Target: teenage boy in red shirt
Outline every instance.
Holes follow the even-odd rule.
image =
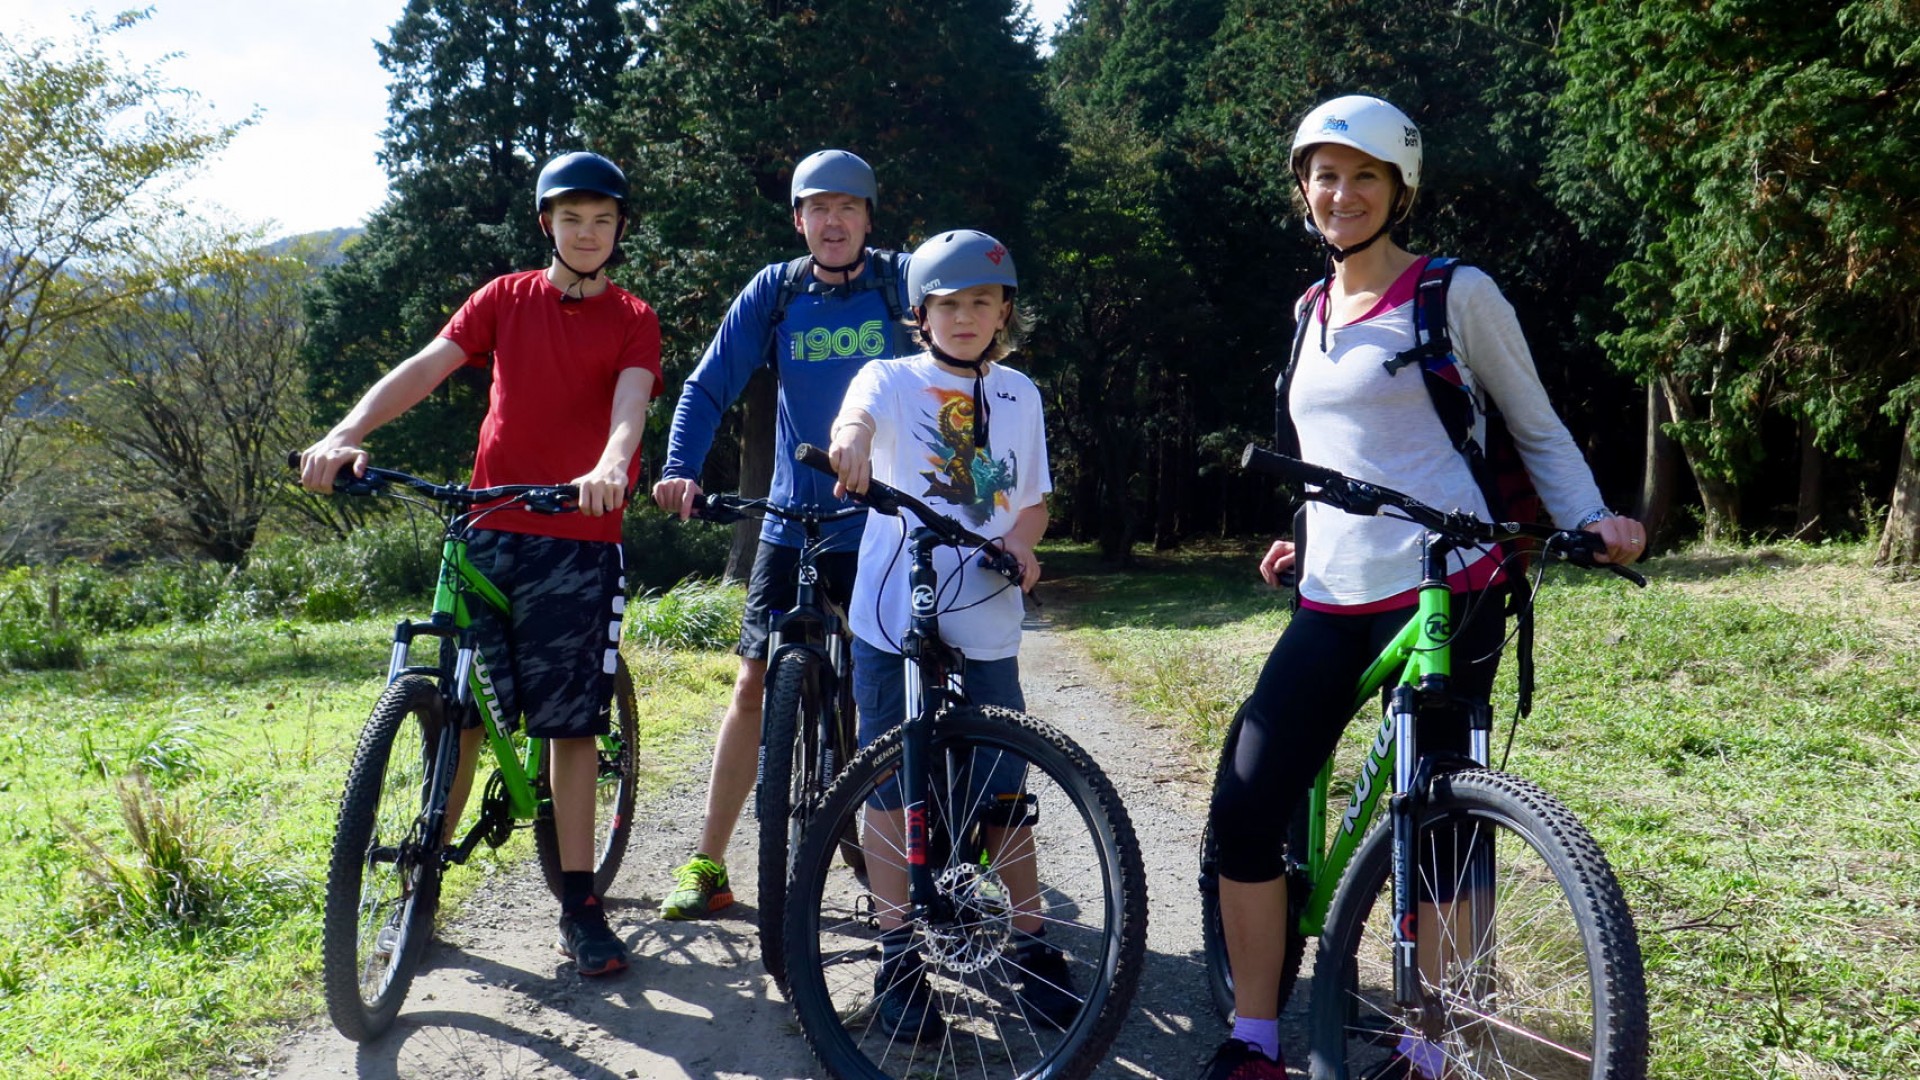
[[[628,967],[628,949],[608,925],[592,879],[598,737],[610,731],[610,705],[624,595],[620,513],[640,472],[640,444],[649,402],[661,378],[659,324],[651,307],[604,278],[626,225],[627,182],[616,165],[597,154],[571,153],[548,162],[536,184],[535,203],[554,252],[548,268],[498,277],[471,295],[433,342],[383,376],[336,427],[302,454],[302,483],[312,491],[329,491],[341,466],[363,475],[367,455],[360,445],[369,433],[408,410],[462,365],[493,366],[489,409],[480,431],[473,485],[572,483],[579,488],[579,514],[538,515],[517,507],[490,513],[470,541],[469,558],[510,598],[512,626],[476,612],[475,629],[506,716],[524,714],[528,735],[551,740],[553,802],[563,870],[559,946],[583,975],[604,975]],[[481,732],[463,731],[461,769],[448,819],[456,822],[470,785]]]

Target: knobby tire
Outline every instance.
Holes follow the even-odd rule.
[[[375,1039],[392,1026],[431,938],[443,867],[440,832],[458,744],[446,723],[445,702],[433,681],[422,675],[405,675],[386,686],[362,730],[343,793],[330,858],[323,922],[323,978],[330,1017],[341,1034],[359,1043]]]
[[[1631,913],[1602,851],[1570,811],[1529,781],[1488,770],[1472,769],[1436,776],[1419,828],[1419,881],[1492,879],[1490,889],[1460,888],[1493,901],[1452,907],[1453,918],[1425,918],[1419,929],[1423,949],[1437,947],[1450,957],[1437,987],[1423,974],[1422,985],[1438,1007],[1425,1035],[1446,1053],[1449,1078],[1526,1076],[1546,1080],[1644,1080],[1647,1064],[1647,1012],[1642,963]],[[1312,1076],[1324,1080],[1357,1079],[1393,1051],[1407,1027],[1393,1001],[1391,955],[1391,830],[1383,826],[1364,839],[1333,901],[1316,960],[1311,1013]]]
[[[1003,847],[1001,860],[979,844],[982,801],[950,795],[933,782],[927,819],[931,863],[942,890],[960,916],[947,927],[915,926],[914,942],[926,959],[929,990],[948,1027],[940,1040],[920,1043],[888,1038],[875,1021],[872,999],[880,949],[873,895],[862,880],[834,865],[840,838],[876,789],[899,772],[904,732],[898,727],[863,750],[832,785],[804,833],[789,888],[785,946],[789,988],[806,1040],[828,1072],[841,1080],[878,1080],[898,1076],[1071,1080],[1093,1074],[1125,1018],[1142,969],[1146,937],[1147,897],[1143,863],[1130,821],[1111,783],[1080,747],[1037,719],[995,707],[962,707],[940,714],[931,733],[930,770],[964,788],[980,764],[1011,755],[1027,763],[1023,788],[1037,817],[1022,819],[1032,844],[1020,857],[1035,858],[1048,943],[1067,954],[1071,989],[1082,1003],[1062,1032],[1027,1014],[1012,989],[1022,974],[1010,949],[1012,894],[1001,875],[1016,857]],[[904,854],[885,845],[870,820],[864,832],[869,873],[884,863],[904,870]],[[956,844],[954,821],[964,833]]]

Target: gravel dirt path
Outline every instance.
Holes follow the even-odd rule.
[[[531,861],[489,883],[439,935],[394,1030],[371,1046],[357,1046],[337,1035],[323,1018],[288,1038],[275,1062],[235,1074],[248,1077],[472,1078],[526,1080],[553,1078],[796,1078],[824,1076],[807,1050],[790,1010],[759,963],[752,867],[756,858],[753,829],[743,827],[729,854],[738,902],[715,919],[698,923],[664,922],[655,914],[668,869],[684,860],[697,834],[704,797],[705,766],[642,808],[624,868],[609,900],[609,918],[637,957],[629,973],[597,981],[579,978],[553,948],[555,907]],[[1196,1076],[1224,1032],[1206,1000],[1194,884],[1209,774],[1193,766],[1168,732],[1120,700],[1081,649],[1042,620],[1030,621],[1022,652],[1022,677],[1030,712],[1059,727],[1088,749],[1118,786],[1141,844],[1151,890],[1147,966],[1130,1017],[1099,1076],[1175,1080]],[[1286,1045],[1302,1046],[1298,1022],[1290,1017]]]

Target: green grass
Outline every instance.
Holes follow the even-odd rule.
[[[1860,546],[1695,550],[1647,564],[1652,586],[1641,592],[1608,575],[1555,571],[1538,609],[1536,710],[1521,726],[1510,768],[1547,785],[1582,816],[1611,858],[1636,914],[1649,973],[1655,1077],[1906,1078],[1920,1070],[1920,730],[1920,587],[1873,572]],[[1053,611],[1145,709],[1175,722],[1208,772],[1222,732],[1286,620],[1284,596],[1259,584],[1254,550],[1146,559],[1131,575],[1105,573],[1084,550],[1049,550],[1051,586],[1063,601]],[[1511,670],[1496,697],[1496,713],[1511,713]],[[1180,898],[1168,898],[1155,917],[1180,918]]]
[[[333,815],[358,729],[382,682],[393,616],[324,623],[233,622],[129,632],[92,639],[80,670],[14,671],[0,678],[0,707],[9,722],[0,736],[0,1056],[9,1077],[203,1077],[268,1053],[281,1037],[285,1020],[321,1010],[318,981],[319,906]],[[690,766],[726,697],[735,664],[724,652],[665,652],[628,643],[640,700],[644,767],[655,784]],[[451,905],[531,847],[518,839],[496,856],[449,877]]]

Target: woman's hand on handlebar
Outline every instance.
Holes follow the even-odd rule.
[[[300,481],[305,490],[321,493],[334,492],[336,478],[343,467],[348,467],[354,477],[364,477],[368,458],[365,451],[340,436],[329,434],[302,452],[299,459]]]
[[[1269,586],[1277,588],[1282,584],[1281,575],[1294,567],[1296,556],[1296,547],[1293,541],[1275,540],[1261,560],[1259,566],[1260,574]]]
[[[1644,555],[1646,531],[1640,521],[1624,516],[1615,516],[1600,519],[1585,526],[1583,530],[1600,536],[1606,546],[1605,557],[1596,557],[1596,561],[1621,565],[1631,564]]]
[[[664,478],[652,487],[652,498],[661,509],[677,516],[683,521],[689,520],[696,507],[696,499],[704,493],[698,482],[689,478]]]
[[[845,416],[836,419],[827,453],[838,478],[835,487],[835,497],[844,498],[849,494],[864,494],[871,479],[871,445],[874,431],[871,419],[863,413],[850,417]]]

